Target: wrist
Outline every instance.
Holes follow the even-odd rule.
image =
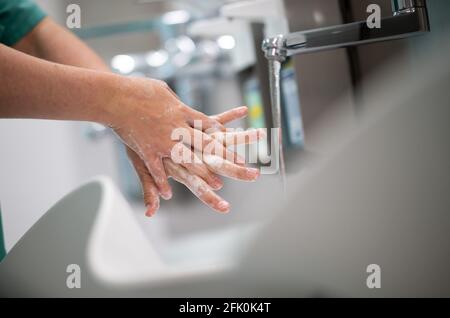
[[[112,73],[101,72],[97,74],[100,78],[98,81],[100,88],[96,84],[97,89],[93,92],[97,96],[96,100],[92,120],[106,126],[113,127],[118,126],[118,122],[123,115],[124,109],[124,99],[128,94],[126,91],[126,78]]]
[[[149,79],[126,77],[117,75],[110,73],[106,73],[105,87],[104,92],[108,96],[104,98],[105,102],[101,104],[97,121],[110,127],[120,127],[125,119],[133,116],[142,111],[143,106],[147,110],[149,105],[153,105],[153,102],[157,96],[161,96],[161,90],[165,89],[165,83],[160,81]]]

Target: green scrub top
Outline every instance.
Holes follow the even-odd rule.
[[[32,0],[0,0],[0,42],[8,46],[12,46],[20,40],[32,30],[46,15]]]

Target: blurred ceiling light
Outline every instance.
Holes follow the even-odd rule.
[[[235,39],[233,36],[229,35],[222,35],[224,36],[220,36],[217,40],[217,43],[219,47],[225,50],[230,50],[234,48],[236,44]]]
[[[175,66],[179,67],[183,67],[187,65],[191,60],[191,56],[187,54],[181,52],[177,54],[172,58],[172,62]]]
[[[192,53],[195,51],[196,47],[195,43],[194,42],[190,37],[184,35],[177,38],[176,39],[176,45],[178,49],[182,52],[187,53]]]
[[[128,55],[118,55],[114,57],[113,57],[111,61],[111,66],[116,70],[123,74],[127,74],[131,72],[135,69],[136,63],[133,57],[132,57]]]
[[[176,11],[171,11],[164,14],[163,14],[162,18],[162,22],[168,25],[182,24],[187,22],[189,21],[191,16],[190,16],[189,12],[188,12],[184,10],[174,10]]]
[[[147,54],[146,58],[146,62],[149,66],[154,67],[159,67],[163,65],[168,61],[169,57],[168,53],[164,50],[157,50],[159,51],[154,51]]]

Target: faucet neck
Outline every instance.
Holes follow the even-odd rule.
[[[274,37],[265,39],[262,44],[262,48],[265,53],[266,58],[269,60],[274,60],[282,62],[286,59],[287,54],[286,45],[285,39],[283,35],[279,35]]]

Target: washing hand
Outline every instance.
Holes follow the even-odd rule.
[[[202,201],[213,209],[220,212],[227,212],[230,208],[230,204],[213,191],[221,188],[221,181],[217,184],[209,181],[212,177],[217,178],[216,174],[244,181],[254,181],[259,175],[258,169],[250,168],[245,167],[242,163],[236,163],[219,156],[208,154],[196,154],[199,158],[203,155],[203,163],[200,159],[196,164],[192,163],[186,164],[182,163],[178,164],[168,157],[163,160],[167,175],[177,181],[184,184],[195,195]],[[146,216],[153,216],[159,207],[159,191],[154,181],[148,171],[145,165],[138,155],[130,149],[128,149],[128,154],[133,165],[140,179],[143,188],[144,198],[147,208]],[[226,132],[222,131],[213,133],[208,136],[219,142],[226,147],[244,143],[249,144],[257,141],[265,136],[264,130],[250,130],[239,132]],[[239,107],[210,118],[224,125],[230,122],[247,116],[247,107]]]
[[[224,126],[216,118],[211,118],[183,104],[164,82],[156,80],[136,78],[120,78],[110,110],[111,116],[107,116],[105,124],[111,127],[128,147],[142,160],[151,176],[161,196],[165,199],[171,199],[172,193],[163,162],[163,158],[170,158],[172,149],[179,141],[172,138],[173,131],[177,129],[183,129],[190,135],[200,136],[203,141],[215,142],[215,154],[223,158],[229,158],[233,161],[237,160],[237,155],[205,133],[205,131],[216,132],[225,130]],[[190,172],[200,176],[214,189],[220,188],[222,184],[219,178],[205,167],[204,163],[183,163],[182,166]],[[193,157],[195,151],[191,149],[190,145],[186,145],[187,150]],[[202,130],[195,128],[199,122]]]

